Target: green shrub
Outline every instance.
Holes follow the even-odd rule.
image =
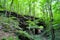
[[[25,31],[23,31],[19,30],[19,32],[17,29],[16,33],[19,37],[19,35],[25,37],[29,39],[33,39],[33,37],[30,37],[32,36]]]
[[[3,37],[2,40],[17,40],[21,40],[17,38],[19,37],[16,36],[14,37],[11,36],[7,37]]]
[[[0,27],[1,25],[4,29],[4,30],[8,31],[13,30],[16,28],[21,28],[19,26],[19,22],[16,20],[11,19],[13,18],[9,18],[2,16],[0,16]]]

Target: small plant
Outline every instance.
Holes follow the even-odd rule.
[[[6,40],[4,37],[2,40]]]
[[[6,31],[15,30],[13,29],[20,28],[19,26],[19,22],[16,20],[11,19],[13,18],[9,18],[1,16],[0,17],[0,24],[4,29]]]
[[[17,36],[13,37],[14,36],[10,36],[8,37],[3,37],[2,40],[19,40],[21,39],[17,39],[19,38]]]
[[[16,35],[21,36],[22,36],[29,39],[33,39],[33,37],[30,37],[32,36],[25,31],[19,30],[20,31],[16,30]]]

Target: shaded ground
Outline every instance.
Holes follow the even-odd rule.
[[[35,40],[51,40],[51,37],[46,38],[41,36],[42,35],[32,35],[34,39]],[[55,40],[60,40],[60,30],[58,30],[56,31],[55,29]]]
[[[14,33],[11,33],[5,32],[1,30],[0,31],[0,40],[4,39],[2,38],[7,38],[11,36],[14,38],[15,38]]]
[[[32,20],[37,19],[39,18],[36,18],[28,16],[24,16],[26,17],[19,15],[18,16],[18,17],[17,16],[17,14],[16,14],[12,12],[12,14],[11,15],[15,17],[16,17],[19,19],[20,25],[19,26],[23,28],[29,25],[26,24],[27,19],[28,20],[34,21]],[[0,31],[0,40],[4,37],[8,37],[11,36],[15,37],[13,33],[2,32],[4,31],[0,30]],[[45,37],[41,37],[41,35],[32,35],[34,39],[35,40],[51,40],[51,38],[47,39]],[[56,38],[55,36],[55,40],[60,40],[60,31],[56,31],[55,34]],[[39,26],[43,24],[44,25],[41,21],[38,25],[39,25]],[[5,11],[0,11],[0,12],[4,12]],[[7,13],[9,13],[8,11]]]
[[[58,31],[55,31],[55,40],[60,40],[60,30],[56,30]]]
[[[42,35],[35,35],[33,36],[34,40],[49,40],[47,39],[46,38],[41,36]]]

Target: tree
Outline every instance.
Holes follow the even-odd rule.
[[[52,0],[48,1],[49,3],[49,8],[50,20],[50,25],[51,31],[52,39],[50,40],[55,40],[55,35],[53,25],[53,16],[52,7],[51,2],[52,4]]]
[[[31,14],[31,0],[29,0],[29,14]]]

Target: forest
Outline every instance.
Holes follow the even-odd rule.
[[[59,15],[60,11],[60,0],[0,0],[0,40],[60,40],[60,13]]]

